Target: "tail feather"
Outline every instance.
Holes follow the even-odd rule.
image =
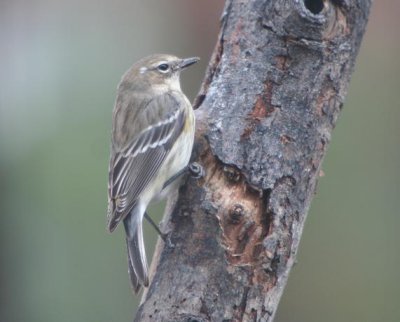
[[[132,289],[135,294],[136,294],[140,291],[141,287],[141,285],[134,271],[134,269],[132,265],[132,260],[130,254],[129,248],[129,244],[128,239],[126,239],[127,251],[128,267],[128,271],[130,279]]]
[[[124,220],[124,224],[126,235],[126,239],[128,251],[129,267],[129,271],[132,285],[135,291],[140,285],[147,286],[149,283],[147,262],[143,237],[142,221],[145,208],[138,204]]]

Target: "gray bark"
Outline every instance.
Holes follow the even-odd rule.
[[[366,25],[371,4],[371,0],[275,0],[233,0],[227,1],[221,20],[220,35],[201,90],[195,104],[197,111],[197,131],[193,159],[204,166],[207,176],[199,180],[189,178],[181,189],[177,200],[170,202],[165,219],[174,248],[159,242],[152,266],[153,274],[150,286],[144,296],[134,321],[272,321],[296,256],[304,224],[330,138],[345,97],[355,60]]]

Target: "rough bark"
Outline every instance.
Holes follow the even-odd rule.
[[[248,0],[227,1],[222,17],[220,35],[201,90],[196,100],[198,127],[193,159],[204,166],[207,175],[199,181],[190,178],[180,190],[179,197],[168,206],[166,220],[174,248],[159,242],[153,264],[154,273],[150,284],[134,321],[272,321],[297,252],[303,227],[321,168],[321,163],[344,100],[358,49],[365,29],[371,0],[278,0],[274,1]]]

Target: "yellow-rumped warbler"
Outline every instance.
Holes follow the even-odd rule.
[[[200,60],[196,57],[184,59],[169,55],[158,54],[144,58],[133,65],[124,75],[118,87],[116,101],[113,113],[113,124],[108,189],[108,228],[111,233],[123,219],[126,235],[128,258],[129,274],[133,290],[137,293],[141,286],[148,286],[149,282],[147,262],[143,238],[142,221],[149,203],[165,198],[174,185],[165,185],[189,164],[194,139],[195,119],[191,104],[181,90],[179,77],[182,70]]]

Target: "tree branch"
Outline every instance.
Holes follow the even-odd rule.
[[[169,204],[166,220],[171,230],[171,239],[175,247],[170,247],[159,242],[153,262],[154,275],[134,321],[272,321],[296,255],[304,223],[315,189],[323,158],[344,99],[371,5],[370,0],[284,0],[268,1],[254,0],[240,1],[227,1],[222,18],[220,35],[197,101],[197,128],[194,159],[205,167],[206,177],[198,181],[190,178],[181,189],[177,200]]]

